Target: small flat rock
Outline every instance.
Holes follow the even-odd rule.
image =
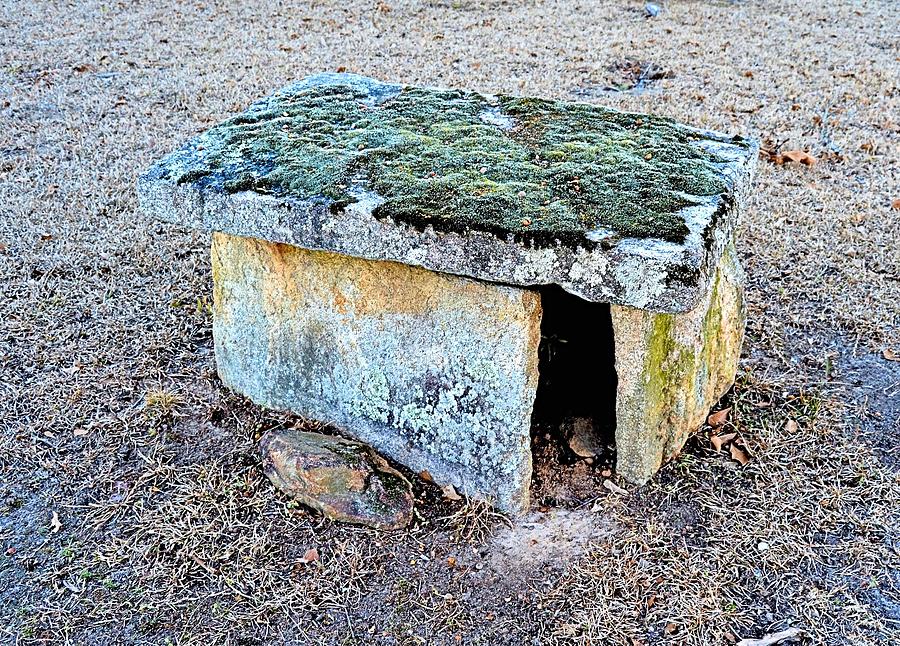
[[[407,526],[412,517],[413,497],[410,483],[368,446],[338,437],[292,429],[268,432],[259,442],[265,473],[276,487],[299,502],[320,512],[333,520],[381,529],[399,529]]]
[[[563,430],[570,449],[578,456],[584,458],[592,458],[604,453],[605,447],[600,441],[596,427],[593,420],[589,418],[578,417],[566,419],[563,425]]]
[[[705,295],[725,243],[730,239],[748,191],[758,152],[756,142],[686,126],[668,119],[574,102],[399,85],[350,74],[319,74],[286,87],[195,138],[151,167],[139,180],[139,200],[146,213],[176,224],[374,260],[388,260],[482,280],[524,286],[557,284],[582,298],[662,312],[681,312],[691,310]]]

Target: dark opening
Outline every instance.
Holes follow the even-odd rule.
[[[532,419],[532,442],[534,454],[534,480],[532,489],[535,502],[550,504],[576,503],[591,496],[603,474],[615,465],[615,403],[617,380],[614,364],[614,342],[610,306],[586,301],[555,286],[541,288],[542,304],[541,340],[539,348],[539,379]]]

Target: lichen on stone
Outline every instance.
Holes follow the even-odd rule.
[[[279,94],[203,134],[190,145],[189,162],[174,175],[179,183],[192,182],[230,192],[250,190],[303,200],[324,199],[336,210],[354,202],[362,191],[381,196],[373,215],[441,231],[478,230],[538,243],[559,240],[582,245],[586,234],[601,227],[624,236],[682,241],[688,230],[680,210],[726,192],[729,187],[720,167],[727,161],[697,144],[706,135],[664,118],[619,112],[598,106],[510,96],[489,97],[469,92],[406,87],[373,102],[371,93],[357,85],[337,81]]]

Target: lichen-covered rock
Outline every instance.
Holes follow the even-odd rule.
[[[730,237],[757,158],[756,145],[744,139],[703,131],[650,115],[623,113],[594,105],[393,85],[345,73],[312,76],[252,105],[247,111],[206,132],[151,167],[138,181],[141,206],[156,217],[179,224],[372,259],[391,260],[438,271],[514,285],[556,284],[588,300],[668,312],[691,311],[708,290],[716,262]]]
[[[334,423],[349,434],[416,471],[427,470],[438,484],[451,484],[463,494],[494,500],[501,509],[514,512],[527,508],[531,470],[530,419],[536,389],[541,310],[537,292],[474,281],[390,262],[372,261],[222,234],[214,234],[212,252],[214,286],[214,336],[218,372],[225,384],[265,406],[292,411],[309,418]]]
[[[318,511],[336,521],[363,525],[381,529],[399,529],[407,526],[412,517],[413,497],[410,483],[380,456],[367,446],[338,437],[292,429],[267,432],[260,440],[264,471],[276,487],[299,502]]]
[[[700,427],[712,406],[732,385],[736,373],[746,321],[743,293],[743,275],[733,244],[727,246],[718,266],[711,289],[696,310],[681,314],[659,314],[614,305],[611,309],[614,333],[618,389],[616,405],[616,471],[632,482],[643,483],[657,471],[662,464],[680,451],[689,434]]]

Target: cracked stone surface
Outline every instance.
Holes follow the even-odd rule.
[[[225,384],[262,405],[331,423],[414,471],[427,470],[438,484],[453,484],[460,493],[494,501],[503,511],[518,512],[527,508],[531,472],[530,421],[536,389],[541,310],[539,293],[512,287],[489,284],[391,262],[366,260],[218,233],[213,236],[214,321],[213,326],[218,373]]]
[[[724,247],[730,240],[748,190],[757,155],[755,142],[692,128],[665,119],[582,104],[402,86],[348,74],[322,74],[288,86],[230,120],[203,133],[150,168],[139,180],[139,199],[145,212],[172,223],[375,260],[389,260],[441,272],[519,286],[557,284],[582,298],[658,312],[686,312],[698,305],[708,292]]]

